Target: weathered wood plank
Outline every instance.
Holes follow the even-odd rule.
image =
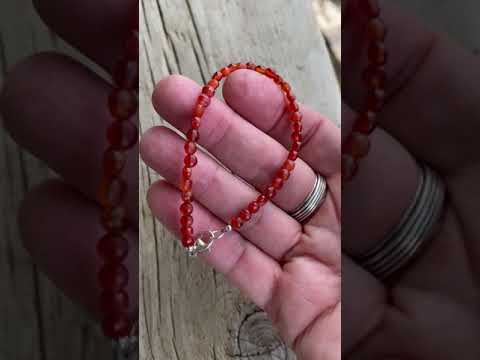
[[[328,53],[314,16],[311,1],[298,0],[294,1],[281,0],[249,1],[141,0],[141,49],[140,120],[143,131],[152,126],[164,123],[153,111],[150,100],[155,82],[172,73],[180,73],[202,83],[218,68],[231,62],[250,60],[276,68],[292,85],[298,97],[338,123],[340,118],[339,92]],[[292,355],[282,343],[263,314],[226,283],[222,277],[198,261],[187,259],[174,238],[161,224],[153,220],[145,200],[145,193],[149,185],[159,177],[141,164],[140,171],[141,284],[140,289],[141,302],[140,320],[142,359],[195,359],[201,360],[238,358],[259,359],[294,359]]]

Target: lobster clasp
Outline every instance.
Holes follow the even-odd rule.
[[[216,240],[220,239],[222,237],[228,232],[232,231],[231,225],[227,225],[225,228],[218,230],[212,230],[200,233],[196,236],[195,244],[187,248],[188,255],[194,257],[201,253],[205,252],[210,250]]]

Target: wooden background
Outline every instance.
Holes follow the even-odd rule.
[[[338,123],[340,116],[340,102],[339,91],[332,65],[320,29],[330,29],[330,35],[335,38],[331,25],[335,19],[317,22],[315,13],[322,10],[323,2],[308,0],[213,0],[205,1],[183,0],[141,0],[141,78],[140,91],[141,109],[140,118],[142,131],[162,122],[152,109],[150,98],[155,83],[170,73],[180,73],[202,83],[217,69],[229,63],[248,60],[274,67],[291,83],[298,98],[303,102],[312,106]],[[204,265],[197,259],[188,259],[175,238],[153,219],[144,198],[145,191],[158,176],[141,164],[140,172],[141,299],[140,320],[142,359],[151,360],[175,359],[220,360],[236,358],[249,359],[295,359],[273,330],[265,316],[224,281],[223,277]],[[339,54],[340,47],[337,42],[332,48]]]

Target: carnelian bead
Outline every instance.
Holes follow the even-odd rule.
[[[301,122],[295,122],[292,124],[292,128],[294,132],[298,132],[299,133],[303,130],[303,126]]]
[[[97,244],[97,254],[107,263],[120,263],[126,258],[128,254],[129,248],[128,240],[120,234],[116,234],[108,233],[99,240]]]
[[[284,181],[282,178],[278,177],[277,177],[273,180],[272,185],[276,190],[280,190],[283,187]]]
[[[198,130],[200,126],[201,122],[201,121],[200,117],[196,116],[195,115],[191,122],[191,125],[192,129]]]
[[[125,45],[127,57],[130,59],[134,59],[134,60],[139,58],[139,44],[138,33],[139,32],[135,31],[130,33],[126,40]]]
[[[247,62],[246,67],[247,65],[247,69],[254,70],[255,70],[256,66],[257,65],[251,62]]]
[[[193,212],[193,204],[192,206],[191,202],[186,201],[180,206],[180,210],[182,214],[189,215]]]
[[[198,161],[195,155],[187,155],[184,160],[184,163],[186,167],[190,167],[191,168],[195,166],[198,162]]]
[[[123,59],[116,63],[113,72],[113,78],[114,82],[119,88],[128,89],[137,89],[139,82],[139,65],[137,60]]]
[[[251,216],[251,214],[249,210],[247,209],[242,210],[239,214],[239,216],[243,221],[247,221],[250,220]]]
[[[292,142],[290,149],[294,151],[299,151],[301,147],[302,143],[301,141],[296,141]]]
[[[289,152],[288,159],[293,161],[297,159],[298,157],[298,151],[292,150]]]
[[[212,77],[212,79],[213,79],[219,82],[220,81],[222,80],[223,76],[223,74],[219,71],[217,71],[217,73],[216,71]]]
[[[359,3],[364,12],[365,12],[367,16],[372,17],[378,17],[380,14],[380,8],[378,4],[377,0],[362,0],[364,1],[359,1]]]
[[[383,66],[374,66],[370,65],[364,72],[363,77],[364,82],[371,88],[384,88],[385,86],[386,78],[386,74],[385,70]]]
[[[292,113],[300,111],[299,110],[299,106],[297,102],[295,101],[293,101],[289,103],[288,107],[289,111],[293,112]]]
[[[373,89],[368,93],[366,102],[368,111],[369,110],[378,112],[379,111],[380,111],[384,104],[385,96],[385,91],[381,89]]]
[[[255,201],[251,202],[248,206],[248,210],[251,211],[249,212],[253,214],[257,212],[258,212],[259,208],[260,208],[259,204]]]
[[[111,177],[119,175],[122,171],[125,165],[126,156],[126,152],[117,150],[109,148],[105,152],[103,158],[103,162],[104,176]]]
[[[206,95],[211,98],[212,97],[213,97],[215,93],[215,89],[210,86],[204,86],[202,89],[202,93]]]
[[[195,153],[197,151],[197,147],[195,142],[191,141],[187,141],[184,146],[185,153],[190,154],[190,155]]]
[[[193,227],[191,226],[182,226],[181,228],[181,232],[182,238],[193,237],[193,232],[194,234]]]
[[[199,131],[197,129],[193,128],[194,129],[190,129],[187,133],[187,139],[190,141],[197,142],[199,138]],[[193,124],[193,121],[192,122]]]
[[[292,90],[291,89],[290,85],[286,82],[282,82],[280,85],[282,90],[286,93],[288,93]]]
[[[192,197],[193,195],[191,191],[185,191],[183,192],[182,193],[182,200],[186,201],[188,202],[192,200]]]
[[[242,227],[243,223],[242,219],[238,217],[235,217],[230,220],[230,225],[235,229],[240,229]]]
[[[346,155],[342,155],[342,178],[345,180],[350,180],[354,177],[357,172],[358,168],[358,165],[355,159],[350,155],[344,154]]]
[[[129,276],[128,271],[124,265],[116,263],[112,263],[108,264],[105,264],[100,270],[98,275],[100,284],[102,289],[110,291],[115,291],[120,290],[127,285]]]
[[[204,94],[200,94],[197,100],[197,104],[199,104],[205,107],[208,107],[211,102],[211,98]]]
[[[124,289],[112,292],[108,291],[102,291],[100,298],[100,309],[103,314],[117,314],[123,312],[127,312],[130,304],[130,300],[128,295]]]
[[[224,77],[228,76],[229,75],[231,71],[229,67],[225,67],[220,70],[220,71]]]
[[[267,197],[263,194],[262,194],[257,197],[256,201],[259,206],[261,206],[265,205],[268,201]]]
[[[199,117],[203,116],[205,109],[205,107],[201,104],[197,104],[194,109],[193,115],[195,116],[193,117]]]
[[[369,37],[374,40],[380,41],[384,41],[387,32],[386,27],[382,20],[379,18],[374,18],[369,21],[367,27],[367,32]]]
[[[112,208],[120,204],[124,199],[126,194],[127,186],[125,181],[121,178],[117,177],[111,178],[103,178],[100,184],[98,191],[98,198],[99,202],[103,207],[108,208]]]
[[[102,321],[102,325],[103,331],[106,336],[111,338],[116,339],[129,336],[131,329],[131,322],[127,313],[122,313],[118,314],[108,314]]]
[[[138,99],[136,94],[132,90],[124,89],[114,89],[110,95],[108,99],[109,108],[112,115],[116,118],[120,120],[124,120],[130,118],[134,114],[135,114],[138,108]]]
[[[267,187],[263,193],[267,198],[267,199],[271,199],[276,196],[277,191],[273,185],[271,185]]]
[[[385,65],[387,58],[387,54],[385,46],[383,42],[374,42],[369,46],[368,53],[368,57],[370,62],[377,65]]]
[[[294,170],[295,166],[295,162],[289,159],[285,161],[282,167],[282,169],[285,169],[289,171],[290,172]]]
[[[266,69],[264,67],[260,66],[256,66],[255,69],[255,71],[261,74],[265,74],[266,73]]]
[[[192,174],[192,168],[186,167],[184,167],[182,171],[182,178],[187,179],[191,178]]]
[[[265,71],[265,75],[270,78],[276,82],[279,80],[279,76],[273,69],[269,68],[268,67]]]
[[[180,218],[180,222],[183,227],[191,226],[193,223],[193,217],[188,215],[185,215]]]
[[[115,121],[108,127],[106,136],[111,148],[118,150],[126,150],[131,148],[137,143],[138,139],[138,129],[132,122],[128,121]]]
[[[212,79],[206,84],[216,90],[217,89],[219,85],[219,81],[215,80],[216,79]]]
[[[284,181],[288,180],[290,176],[290,172],[288,170],[284,169],[280,169],[277,173],[276,177],[283,179]]]
[[[291,140],[294,142],[297,142],[302,141],[302,136],[300,132],[293,132],[291,136]]]
[[[182,179],[181,184],[181,191],[184,192],[190,191],[192,190],[192,186],[193,184],[192,180],[188,179]]]
[[[356,132],[352,132],[348,137],[343,147],[343,152],[351,155],[355,158],[361,158],[367,155],[370,148],[370,142],[367,136],[363,134]]]
[[[303,116],[302,115],[300,112],[296,112],[291,114],[289,119],[291,120],[289,121],[295,122],[293,123],[298,122],[300,122],[301,121]]]
[[[296,97],[290,92],[286,94],[287,100],[288,102],[292,102],[296,100]]]
[[[375,128],[376,124],[376,113],[372,111],[368,111],[363,114],[359,116],[354,125],[353,130],[364,134],[368,134],[372,133]]]
[[[119,233],[124,231],[128,228],[129,224],[128,216],[127,215],[127,211],[125,207],[121,205],[117,205],[117,206],[105,208],[103,211],[101,218],[101,222],[103,226],[106,230],[110,232]]]
[[[182,245],[185,247],[189,247],[194,245],[195,243],[195,241],[192,236],[182,236],[181,239]]]

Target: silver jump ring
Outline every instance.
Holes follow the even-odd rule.
[[[313,189],[310,193],[305,199],[299,206],[289,213],[291,216],[299,222],[302,223],[310,217],[321,205],[324,201],[326,197],[327,191],[327,184],[325,178],[318,174],[316,174],[316,178]]]
[[[420,181],[413,201],[410,206],[405,212],[401,220],[389,234],[384,239],[384,240],[367,253],[355,259],[364,268],[381,280],[385,280],[406,266],[419,252],[431,236],[432,231],[442,213],[445,197],[445,185],[437,174],[433,170],[422,164]]]

